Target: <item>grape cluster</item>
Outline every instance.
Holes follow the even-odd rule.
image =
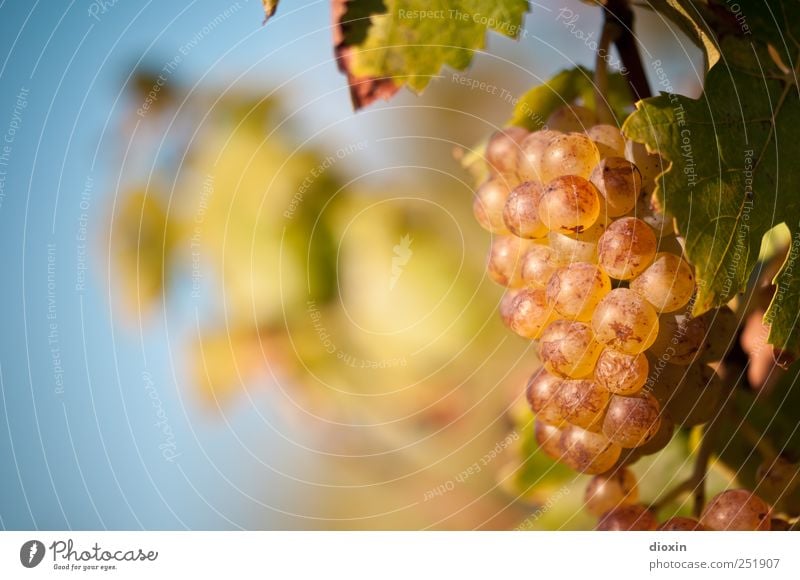
[[[672,228],[672,221],[651,201],[656,176],[663,171],[661,158],[626,140],[616,126],[597,124],[580,131],[585,116],[572,109],[558,111],[545,129],[530,133],[515,126],[493,134],[487,146],[486,155],[490,178],[477,189],[473,212],[480,225],[494,235],[486,269],[493,280],[507,289],[499,307],[503,322],[516,334],[538,342],[538,353],[542,366],[529,380],[525,396],[535,415],[535,436],[543,452],[579,472],[596,476],[587,488],[587,511],[602,518],[600,528],[616,529],[630,520],[651,517],[637,505],[636,477],[624,467],[667,446],[677,426],[687,427],[707,422],[717,412],[723,391],[716,369],[738,326],[732,312],[725,307],[693,319],[689,313],[695,289],[694,269],[683,258],[682,247]],[[674,521],[668,524],[676,528],[689,523]],[[713,345],[707,330],[714,323]]]

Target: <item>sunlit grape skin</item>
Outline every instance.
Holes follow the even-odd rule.
[[[521,149],[520,163],[518,171],[519,177],[524,181],[536,181],[543,182],[541,167],[541,162],[548,145],[551,140],[559,134],[559,131],[547,130],[541,130],[532,133],[527,136],[520,145]]]
[[[504,321],[509,328],[520,336],[533,340],[538,338],[552,318],[553,310],[548,303],[544,290],[530,287],[518,289],[504,314]]]
[[[493,240],[488,259],[487,271],[492,280],[498,284],[511,288],[520,287],[522,283],[521,274],[522,257],[529,247],[530,242],[513,236],[497,236]]]
[[[625,505],[611,510],[602,516],[595,529],[599,531],[651,531],[656,529],[657,523],[655,516],[649,509],[639,504]]]
[[[597,340],[609,347],[627,354],[635,355],[643,352],[651,346],[657,337],[659,325],[658,317],[654,309],[642,298],[630,289],[622,288],[615,288],[600,301],[592,317],[592,326]]]
[[[578,233],[563,234],[558,232],[549,232],[548,237],[548,243],[555,253],[559,261],[564,263],[577,262],[595,263],[597,256],[597,243],[607,227],[607,223],[601,214],[596,223],[588,229]]]
[[[565,263],[557,257],[556,252],[548,245],[536,243],[534,243],[527,251],[523,259],[521,271],[521,278],[524,283],[540,288],[545,288],[553,274]]]
[[[723,492],[712,499],[706,506],[700,518],[700,524],[712,530],[759,531],[770,530],[771,509],[767,503],[751,492],[743,489],[735,489]]]
[[[473,213],[477,221],[482,228],[492,233],[499,234],[507,234],[508,230],[503,220],[503,213],[505,205],[510,193],[508,182],[501,178],[494,178],[485,182],[477,189],[473,204]]]
[[[512,190],[505,203],[503,211],[503,221],[508,231],[521,238],[533,239],[545,237],[549,231],[539,218],[538,208],[540,199],[543,193],[543,188],[539,182],[529,181],[519,185]]]
[[[598,359],[594,373],[594,379],[612,393],[620,395],[631,395],[639,391],[647,381],[649,370],[649,364],[644,354],[631,355],[610,349],[605,349]]]
[[[584,496],[584,503],[587,512],[595,517],[599,517],[611,510],[621,506],[635,504],[639,497],[637,480],[634,474],[628,469],[622,468],[610,472],[594,476],[587,485]]]
[[[590,182],[583,178],[575,175],[563,175],[548,182],[539,202],[539,218],[550,231],[556,231],[562,233],[579,233],[591,227],[598,219],[600,215],[600,202],[597,190]]]
[[[691,298],[695,289],[694,275],[692,269],[681,257],[671,253],[661,252],[656,255],[652,263],[638,276],[630,284],[630,288],[644,297],[660,312],[673,312],[685,306]]]
[[[531,409],[538,419],[551,425],[560,427],[566,420],[558,407],[555,403],[555,396],[562,382],[562,379],[551,374],[547,370],[542,368],[533,374],[529,380],[526,389],[526,399]]]
[[[602,434],[589,431],[573,425],[567,425],[562,430],[560,441],[560,449],[563,456],[562,461],[571,468],[580,472],[592,475],[606,472],[612,467],[619,457],[621,448],[609,440]]]
[[[560,459],[561,455],[560,445],[561,429],[549,424],[537,417],[534,427],[534,435],[540,449],[551,458],[556,460]]]
[[[565,318],[586,322],[590,320],[593,312],[602,298],[611,291],[611,284],[607,275],[595,265],[582,262],[574,262],[556,271],[551,277],[546,289],[547,300],[554,305],[556,311]]]
[[[494,133],[490,138],[486,148],[486,155],[487,163],[494,173],[502,175],[514,175],[518,168],[519,161],[520,143],[530,134],[524,128],[512,126],[501,130]]]
[[[603,432],[608,438],[624,448],[632,448],[639,447],[654,437],[659,429],[661,421],[659,404],[652,395],[644,393],[626,397],[613,394],[609,402],[603,425]]]
[[[645,270],[654,258],[657,250],[657,241],[653,230],[643,221],[633,217],[624,217],[611,223],[598,241],[598,260],[600,265],[612,279],[628,280],[633,278]]]
[[[591,328],[586,324],[578,321],[560,320],[555,320],[546,327],[540,338],[539,347],[539,357],[546,369],[550,372],[565,378],[582,378],[591,375],[602,347],[593,338]]]
[[[683,366],[688,366],[701,357],[708,343],[707,336],[708,331],[704,317],[692,318],[688,314],[676,313],[665,313],[659,319],[659,332],[650,350],[650,354],[666,361],[671,364]]]
[[[595,143],[602,158],[614,157],[620,157],[624,156],[626,144],[625,139],[619,129],[612,125],[601,124],[590,127],[586,132],[587,136]]]
[[[554,404],[558,407],[560,415],[564,416],[570,424],[592,431],[600,431],[603,415],[609,400],[609,394],[607,390],[591,380],[571,379],[564,379],[554,397]]]
[[[607,212],[609,216],[614,217],[624,216],[635,208],[642,186],[642,179],[635,165],[620,157],[608,157],[600,162],[593,170],[589,179],[594,184],[601,196]]]
[[[557,134],[549,142],[540,162],[541,181],[548,182],[560,176],[570,175],[587,179],[595,166],[600,160],[600,154],[595,144],[584,133],[577,133]]]

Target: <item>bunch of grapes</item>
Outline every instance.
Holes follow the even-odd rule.
[[[527,339],[537,341],[541,367],[528,381],[526,397],[535,415],[535,437],[543,452],[580,473],[594,475],[586,491],[586,510],[600,518],[600,529],[656,529],[654,515],[638,502],[636,478],[627,467],[641,457],[658,452],[670,442],[676,427],[689,427],[710,421],[718,411],[724,395],[718,365],[735,335],[737,324],[733,312],[724,307],[693,319],[690,314],[695,288],[694,268],[684,259],[681,242],[652,197],[656,177],[663,171],[661,158],[626,140],[616,126],[589,123],[590,112],[570,107],[559,111],[548,122],[548,128],[531,133],[515,126],[492,135],[485,152],[490,176],[477,191],[473,210],[479,224],[494,235],[487,264],[490,278],[507,289],[499,308],[507,328]],[[711,502],[701,525],[716,529],[723,524],[731,495],[723,495]],[[758,498],[734,496],[747,508],[736,516],[736,527],[754,522],[749,513],[765,513]],[[684,529],[701,523],[672,519],[663,525],[670,529]],[[769,528],[768,517],[749,529]],[[709,340],[709,327],[714,324],[714,341]]]

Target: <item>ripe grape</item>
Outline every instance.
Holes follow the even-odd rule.
[[[671,364],[684,366],[688,366],[698,359],[707,345],[707,329],[705,321],[702,317],[698,318],[691,318],[688,314],[668,313],[660,317],[660,326],[658,335],[651,348],[651,354]]]
[[[652,345],[658,333],[658,316],[653,308],[642,298],[630,289],[622,288],[615,288],[600,301],[592,317],[592,326],[597,340],[611,348],[632,355],[642,353]]]
[[[672,439],[675,429],[675,425],[669,414],[662,411],[660,425],[658,431],[645,444],[633,449],[645,456],[657,453],[666,447]]]
[[[651,194],[655,188],[657,176],[665,171],[668,165],[659,155],[647,153],[645,145],[631,141],[627,141],[625,151],[625,158],[637,166],[642,176],[643,186],[643,190],[647,195]]]
[[[560,176],[571,175],[587,179],[600,160],[600,154],[595,144],[585,134],[574,132],[555,135],[549,142],[540,161],[540,174],[543,182],[548,182]]]
[[[553,138],[560,134],[556,131],[548,130],[541,130],[536,132],[529,134],[521,144],[521,153],[518,173],[520,178],[525,181],[543,181],[542,177],[541,162],[548,145]]]
[[[601,266],[610,277],[622,280],[628,280],[640,274],[652,262],[657,250],[657,241],[652,229],[644,221],[631,217],[625,217],[611,223],[598,241],[598,260]]]
[[[512,331],[525,338],[532,339],[537,339],[552,318],[553,310],[548,303],[544,290],[528,287],[518,290],[503,315],[503,320]]]
[[[531,246],[526,253],[523,258],[521,269],[521,278],[524,283],[540,288],[545,288],[552,276],[565,262],[561,260],[550,246],[543,244],[536,243]]]
[[[487,270],[493,281],[500,285],[512,288],[520,287],[522,283],[521,272],[522,257],[529,247],[531,242],[513,236],[498,236],[493,239],[489,255]]]
[[[606,513],[600,520],[595,529],[599,531],[651,531],[656,529],[657,523],[655,516],[649,509],[644,506],[637,504],[632,505],[626,505],[615,508]]]
[[[519,185],[511,192],[506,201],[503,212],[503,220],[507,230],[519,237],[531,239],[545,237],[549,231],[539,218],[538,209],[539,201],[543,192],[540,182],[530,181]]]
[[[608,438],[622,447],[629,448],[639,447],[652,439],[659,430],[661,421],[659,403],[653,396],[647,393],[640,393],[629,397],[617,395],[611,395],[603,425],[603,432]]]
[[[594,476],[586,487],[584,501],[587,511],[592,515],[598,517],[615,508],[625,505],[635,504],[639,498],[637,479],[631,471],[623,468],[615,470],[609,473]]]
[[[537,417],[534,427],[534,435],[540,449],[547,455],[553,459],[559,460],[561,457],[560,443],[561,429],[545,422]]]
[[[587,136],[594,142],[599,151],[601,158],[617,157],[621,157],[625,154],[626,141],[619,129],[611,125],[600,124],[590,127],[586,132]]]
[[[560,448],[563,456],[562,461],[571,468],[580,472],[593,475],[606,472],[615,464],[621,452],[621,448],[602,434],[589,431],[573,425],[567,425],[562,430],[560,441]]]
[[[582,378],[591,374],[602,347],[594,340],[591,329],[588,324],[576,321],[560,320],[555,320],[546,327],[540,338],[539,347],[539,357],[546,369],[552,373],[567,378]]]
[[[676,516],[667,520],[656,529],[659,531],[704,531],[707,529],[695,519],[681,516]]]
[[[601,214],[596,223],[588,229],[578,233],[564,234],[557,232],[549,232],[548,237],[549,244],[556,254],[559,260],[566,264],[572,262],[583,262],[592,263],[597,261],[597,243],[607,227],[608,223],[606,218]]]
[[[595,265],[581,262],[575,262],[559,269],[552,276],[546,288],[547,299],[563,317],[581,321],[589,321],[595,308],[602,298],[611,291],[611,285],[608,276]]]
[[[703,361],[720,361],[735,344],[739,326],[739,320],[734,312],[726,306],[717,309],[711,310],[700,317],[708,330],[705,343],[701,357]],[[713,336],[713,340],[709,339]]]
[[[543,368],[532,375],[528,382],[526,389],[526,398],[531,409],[536,415],[538,420],[541,420],[551,425],[560,427],[566,420],[555,403],[555,395],[560,388],[562,379],[551,374]]]
[[[490,138],[486,148],[486,158],[489,166],[493,173],[503,175],[514,175],[517,170],[521,142],[529,135],[528,131],[520,127],[508,127],[494,133]]]
[[[598,193],[594,185],[581,177],[574,175],[564,175],[554,179],[548,183],[539,202],[539,217],[543,224],[551,231],[557,231],[563,233],[579,233],[591,227],[598,219],[600,215],[600,203]]]
[[[748,490],[736,489],[723,492],[713,498],[703,511],[699,522],[706,527],[715,530],[756,531],[770,529],[771,507],[763,500]]]
[[[670,253],[663,252],[657,254],[651,264],[638,277],[631,281],[630,288],[644,297],[660,312],[672,312],[679,309],[687,304],[693,295],[695,288],[694,275],[690,266],[678,256]]]
[[[625,215],[634,209],[641,190],[642,182],[641,176],[635,165],[620,157],[608,157],[600,162],[593,170],[589,179],[595,186],[603,199],[606,211],[610,217],[617,217]]]
[[[557,108],[548,118],[545,125],[554,130],[568,132],[577,132],[586,130],[587,127],[592,127],[596,122],[596,115],[592,110],[585,107],[574,105],[568,105]]]
[[[559,409],[560,415],[564,416],[569,423],[593,431],[599,431],[603,415],[609,400],[609,394],[607,390],[593,381],[579,379],[575,380],[565,379],[555,394],[555,404]]]
[[[501,178],[492,178],[485,182],[477,189],[473,205],[473,212],[476,220],[483,229],[496,234],[507,234],[508,231],[503,220],[503,213],[505,205],[510,193],[508,182]]]
[[[595,381],[603,386],[612,393],[620,395],[631,395],[639,391],[647,381],[649,370],[649,365],[645,354],[630,355],[611,349],[604,349],[597,361],[594,373]]]

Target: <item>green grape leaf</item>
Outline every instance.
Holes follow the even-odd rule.
[[[594,84],[592,72],[582,66],[562,71],[545,83],[534,87],[524,94],[516,104],[509,124],[526,128],[530,131],[542,129],[548,117],[558,108],[580,99],[587,107],[596,110]],[[627,82],[620,73],[609,74],[608,98],[610,106],[619,120],[626,116],[631,97]]]
[[[277,0],[262,0],[263,7],[265,15],[264,22],[266,23],[275,13],[277,9],[279,1]]]
[[[470,63],[475,52],[484,47],[487,31],[492,30],[513,38],[519,37],[528,4],[525,0],[334,0],[334,21],[338,23],[335,34],[336,53],[342,70],[348,75],[354,107],[360,108],[379,98],[388,98],[404,85],[416,92],[421,92],[445,64],[461,71]],[[371,25],[364,31],[363,22],[366,17]]]
[[[785,223],[791,231],[795,243],[800,235],[800,198],[795,194],[800,186],[800,174],[794,161],[800,153],[800,143],[796,136],[796,128],[800,123],[800,101],[797,88],[791,78],[764,74],[771,64],[760,62],[758,46],[752,45],[750,66],[721,61],[708,72],[703,96],[697,100],[667,93],[641,102],[622,128],[628,138],[645,143],[649,150],[658,152],[672,164],[659,178],[654,194],[659,204],[674,217],[679,231],[686,241],[686,253],[696,269],[698,290],[693,312],[697,315],[725,303],[745,288],[758,259],[762,236],[776,224]],[[800,307],[800,271],[794,271],[799,248],[793,247],[775,281],[777,291],[765,318],[771,325],[769,341],[779,349],[800,354],[800,335],[797,318]],[[739,61],[745,52],[739,45]]]

